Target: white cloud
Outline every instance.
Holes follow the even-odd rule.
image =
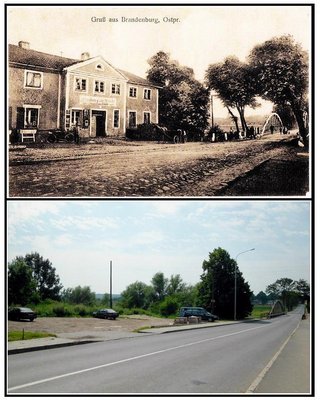
[[[180,201],[156,201],[151,203],[151,205],[154,210],[156,214],[156,216],[160,217],[170,215],[174,215],[176,214],[185,207],[188,205],[184,202]]]
[[[81,230],[102,229],[111,229],[109,228],[115,229],[119,226],[115,219],[107,217],[99,218],[101,217],[87,216],[64,216],[60,218],[56,218],[52,220],[52,225],[57,228],[61,230],[69,230],[70,228],[75,229]]]
[[[28,202],[20,201],[11,202],[11,200],[8,204],[8,223],[12,226],[23,224],[25,222],[32,220],[32,219],[37,220],[38,217],[44,214],[51,214],[58,215],[64,204],[59,202],[43,201],[26,201]]]

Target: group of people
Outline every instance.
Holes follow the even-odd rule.
[[[279,129],[280,134],[287,134],[288,132],[288,128],[285,126],[280,126]],[[272,134],[276,131],[276,127],[275,127],[272,125],[270,125],[270,133]]]
[[[229,132],[227,134],[226,132],[226,136],[225,140],[237,140],[247,138],[254,139],[260,132],[260,128],[258,127],[251,126],[245,131],[234,131],[232,127],[231,127]]]

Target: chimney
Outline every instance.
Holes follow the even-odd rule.
[[[86,60],[90,58],[90,53],[88,52],[83,52],[81,55],[81,59],[82,61]]]
[[[19,41],[18,44],[19,47],[25,49],[30,49],[30,43],[25,41]]]

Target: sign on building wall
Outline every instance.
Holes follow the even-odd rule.
[[[93,96],[82,95],[81,97],[80,95],[80,103],[83,104],[99,105],[104,106],[115,106],[116,104],[116,99],[114,98],[101,98]]]

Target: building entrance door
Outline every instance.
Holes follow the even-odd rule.
[[[92,119],[91,123],[92,131],[92,136],[97,137],[102,137],[106,136],[106,111],[94,110],[92,110]]]

